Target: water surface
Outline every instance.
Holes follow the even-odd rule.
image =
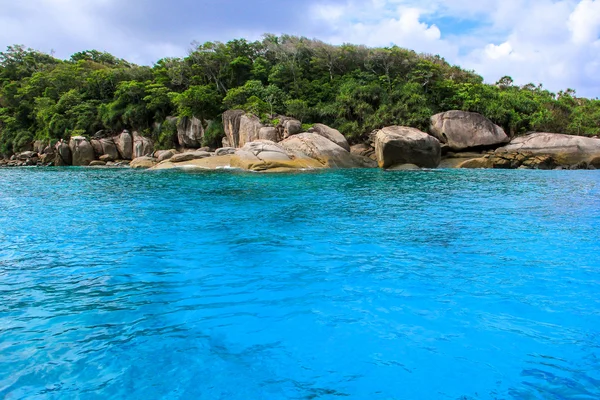
[[[134,399],[600,399],[600,171],[521,171],[449,170],[389,173],[365,170],[276,175],[240,173],[29,168],[0,171],[0,399],[70,399],[130,398]]]

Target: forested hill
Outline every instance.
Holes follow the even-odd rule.
[[[536,85],[515,86],[508,76],[493,85],[484,84],[481,76],[449,64],[442,58],[399,48],[370,48],[348,44],[339,46],[299,37],[266,35],[262,41],[251,42],[241,39],[223,43],[207,43],[197,46],[184,59],[164,58],[151,67],[135,65],[106,53],[91,51],[76,53],[68,60],[59,60],[50,55],[13,45],[0,55],[0,153],[8,154],[22,149],[35,139],[59,139],[76,135],[91,135],[100,130],[116,132],[124,128],[136,130],[154,139],[159,147],[171,147],[172,134],[162,124],[168,116],[195,116],[207,123],[206,145],[216,145],[222,132],[219,115],[226,109],[241,108],[265,118],[269,115],[284,114],[298,119],[305,123],[322,122],[338,129],[352,141],[357,141],[373,130],[388,125],[405,125],[427,130],[430,116],[438,112],[455,109],[479,112],[501,126],[512,135],[534,130],[581,135],[600,134],[600,101],[578,98],[571,89],[554,94]]]

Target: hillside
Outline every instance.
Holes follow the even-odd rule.
[[[572,90],[553,93],[535,85],[515,86],[509,77],[504,77],[496,85],[484,84],[481,76],[449,64],[438,56],[423,54],[400,48],[370,48],[354,45],[333,46],[317,40],[288,36],[265,35],[263,41],[249,42],[243,39],[198,45],[183,59],[161,59],[152,67],[135,65],[106,53],[85,50],[64,60],[21,46],[12,46],[0,54],[0,153],[5,155],[25,149],[35,139],[59,139],[79,135],[92,135],[98,131],[117,132],[126,128],[138,131],[154,140],[159,148],[173,148],[173,126],[165,122],[169,116],[195,116],[206,124],[205,145],[218,145],[223,134],[220,116],[227,109],[240,108],[267,119],[269,115],[286,114],[306,123],[322,122],[338,129],[352,142],[358,142],[373,130],[390,125],[403,125],[428,130],[431,115],[448,110],[463,110],[481,113],[503,128],[512,136],[530,131],[542,131],[587,136],[600,134],[600,101],[578,98]]]

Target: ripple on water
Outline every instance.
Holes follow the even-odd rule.
[[[276,398],[463,399],[600,399],[600,261],[600,175],[594,171],[432,171],[391,173],[369,170],[316,172],[278,175],[247,174],[234,171],[199,172],[62,169],[0,170],[0,398],[126,398],[271,399]]]

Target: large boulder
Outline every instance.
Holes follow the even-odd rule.
[[[277,129],[273,127],[264,127],[259,130],[259,139],[262,140],[266,140],[276,142],[278,142],[279,136]]]
[[[169,159],[176,155],[177,153],[178,152],[173,149],[169,150],[162,150],[155,152],[154,156],[157,158],[158,162],[161,162]]]
[[[90,142],[94,151],[96,157],[98,158],[104,155],[100,141],[101,140],[95,139],[91,139]]]
[[[573,165],[585,162],[590,162],[600,155],[600,139],[551,133],[531,133],[531,134],[514,138],[508,145],[496,150],[496,154],[507,153],[531,153],[537,155],[548,155],[561,165]]]
[[[158,162],[156,158],[145,156],[141,156],[143,157],[138,157],[136,158],[130,163],[130,167],[134,169],[148,169],[154,167]]]
[[[69,143],[69,147],[71,151],[72,157],[72,165],[77,166],[89,166],[90,163],[95,160],[94,150],[91,144],[85,137],[79,136],[75,136],[70,139]]]
[[[482,115],[476,113],[461,111],[449,111],[432,116],[430,130],[431,134],[441,142],[448,145],[451,150],[459,151],[471,148],[494,146],[509,142],[509,138],[501,127],[494,124]]]
[[[154,151],[154,144],[152,140],[141,135],[137,132],[133,132],[133,157],[134,159],[147,156],[151,156]]]
[[[123,160],[132,160],[133,156],[133,139],[131,134],[128,130],[124,130],[121,134],[117,136],[113,139],[119,154],[120,158]]]
[[[323,124],[314,124],[312,128],[308,132],[313,132],[317,134],[326,138],[344,149],[349,152],[350,151],[350,147],[345,137],[337,130],[329,127]]]
[[[223,115],[223,124],[228,143],[231,147],[240,148],[246,144],[260,139],[260,130],[265,127],[261,123],[258,117],[248,114],[241,110],[228,110]]]
[[[94,150],[95,154],[98,159],[102,159],[104,156],[103,161],[113,161],[118,160],[120,156],[114,141],[110,138],[105,138],[101,139],[92,139],[90,142]]]
[[[242,148],[237,150],[235,154],[231,159],[231,167],[254,171],[280,171],[298,169],[302,169],[323,168],[323,165],[315,160],[301,153],[297,153],[287,150],[282,146],[272,141],[261,140],[245,144]]]
[[[319,162],[323,167],[330,168],[371,168],[376,167],[376,163],[370,159],[352,154],[325,137],[315,133],[308,132],[291,136],[280,143],[281,146],[289,152],[303,154]]]
[[[212,155],[210,153],[203,151],[197,151],[193,152],[190,152],[179,154],[174,155],[168,160],[173,163],[178,163],[193,160],[205,158],[209,157]]]
[[[190,118],[188,117],[181,117],[177,126],[177,136],[179,145],[184,148],[198,148],[202,146],[202,142],[204,135],[204,129],[202,125],[202,121],[195,117]]]
[[[58,141],[55,146],[55,151],[56,155],[54,161],[54,165],[58,167],[63,166],[68,166],[72,165],[72,155],[70,147],[67,143],[62,140]]]
[[[295,119],[291,118],[287,118],[280,124],[282,124],[283,130],[283,138],[285,139],[293,135],[298,134],[302,132],[302,123],[299,121]]]
[[[437,168],[441,160],[441,146],[439,141],[435,138],[414,128],[394,126],[384,128],[377,133],[375,140],[375,146],[378,164],[382,168],[386,169],[399,164],[413,164],[423,168]]]

